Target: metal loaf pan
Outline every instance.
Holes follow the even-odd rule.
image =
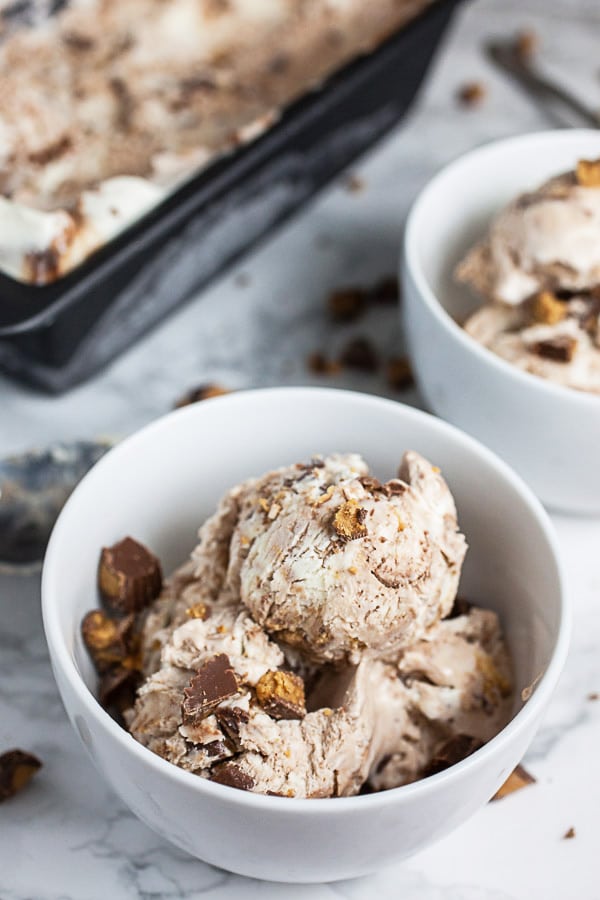
[[[414,97],[440,39],[459,0],[440,0],[372,53],[351,63],[324,84],[287,109],[279,121],[256,141],[217,161],[68,275],[47,286],[24,285],[0,273],[0,369],[49,392],[60,393],[94,374],[288,215],[399,120]]]

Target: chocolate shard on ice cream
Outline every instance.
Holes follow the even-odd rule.
[[[136,740],[179,767],[229,787],[285,797],[325,798],[396,787],[424,777],[467,756],[503,728],[512,708],[511,666],[495,612],[454,601],[466,543],[458,528],[453,498],[438,470],[414,451],[404,455],[398,478],[381,484],[357,454],[335,455],[271,472],[231,489],[202,528],[192,558],[166,581],[158,598],[138,619],[143,679],[123,720]],[[105,640],[111,652],[114,635]]]
[[[474,339],[518,368],[567,387],[600,394],[600,160],[580,160],[574,170],[550,179],[537,190],[520,195],[494,218],[485,237],[470,250],[456,269],[457,279],[473,288],[485,302],[465,323],[465,329]]]

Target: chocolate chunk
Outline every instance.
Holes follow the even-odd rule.
[[[480,105],[483,101],[486,95],[486,90],[484,86],[481,82],[473,81],[465,84],[460,87],[457,92],[457,99],[463,106],[472,107]]]
[[[600,693],[598,692],[592,692],[587,695],[588,702],[589,701],[594,702],[600,700]]]
[[[483,742],[475,737],[464,734],[457,734],[448,739],[437,751],[424,772],[424,776],[432,775],[442,771],[461,761],[469,756],[483,745]]]
[[[224,707],[216,710],[215,714],[220,728],[236,751],[241,750],[240,735],[240,726],[248,723],[249,719],[248,713],[242,709],[234,707]]]
[[[271,670],[262,675],[256,685],[256,694],[258,701],[264,710],[275,719],[296,719],[303,718],[306,714],[304,683],[301,677],[291,672],[282,670]]]
[[[62,35],[62,41],[68,48],[77,52],[86,52],[90,50],[94,47],[95,42],[93,38],[87,35],[77,32],[71,31],[73,32],[67,32]]]
[[[400,495],[406,492],[407,488],[406,483],[399,479],[391,479],[383,485],[383,489],[388,496]]]
[[[255,783],[253,778],[242,770],[239,766],[233,763],[224,763],[215,767],[211,772],[210,780],[217,783],[239,789],[249,791],[253,788]]]
[[[314,374],[319,375],[333,375],[338,374],[341,370],[341,365],[337,362],[328,358],[324,353],[317,351],[309,355],[306,361],[307,369]]]
[[[378,281],[374,286],[371,292],[371,297],[374,302],[380,304],[394,304],[400,300],[400,289],[398,279],[393,276],[389,276]]]
[[[0,754],[0,802],[4,801],[15,795],[25,787],[42,765],[41,760],[29,753],[18,749],[14,749]]]
[[[446,618],[451,619],[461,616],[467,615],[472,608],[472,604],[468,602],[465,598],[457,596],[450,612]]]
[[[191,679],[188,686],[184,690],[184,698],[182,706],[183,719],[186,724],[194,724],[212,713],[220,703],[238,693],[238,685],[236,676],[228,656],[224,654],[219,654],[208,660]]]
[[[360,482],[366,490],[373,494],[384,491],[384,487],[378,479],[371,476],[365,476],[359,479]]]
[[[522,765],[518,765],[508,778],[493,796],[492,801],[501,799],[510,794],[536,782],[536,780]]]
[[[228,389],[218,384],[212,384],[208,383],[189,390],[178,399],[175,404],[175,408],[181,408],[191,404],[216,397],[222,396],[231,392]]]
[[[338,322],[351,321],[356,319],[364,312],[367,296],[366,292],[360,288],[343,288],[329,293],[327,304],[330,316],[333,320]]]
[[[98,686],[98,699],[103,709],[116,714],[121,714],[127,709],[133,706],[137,687],[140,679],[139,672],[134,669],[119,665],[102,674]]]
[[[390,360],[385,367],[385,373],[387,382],[390,387],[396,390],[401,390],[410,386],[414,383],[414,379],[411,366],[407,357],[398,357]]]
[[[558,362],[569,362],[573,359],[578,343],[576,339],[566,335],[559,336],[539,341],[533,344],[530,349],[539,356]]]
[[[367,533],[367,529],[364,523],[367,514],[365,509],[359,505],[356,500],[349,500],[340,507],[336,512],[333,519],[333,527],[337,534],[345,540],[352,540],[364,537]]]
[[[370,341],[362,336],[349,341],[341,352],[339,360],[342,365],[349,368],[367,372],[372,372],[376,371],[379,365],[379,360],[376,352]]]
[[[37,151],[29,153],[28,157],[29,161],[35,165],[44,166],[53,161],[59,158],[72,148],[72,139],[67,135],[65,135]]]
[[[100,592],[106,607],[117,614],[124,614],[138,611],[149,605],[159,595],[162,585],[162,573],[159,561],[148,549],[130,537],[126,538],[109,548],[103,548],[99,564],[98,581]]]
[[[225,742],[220,740],[216,740],[203,745],[202,745],[206,754],[211,760],[218,761],[230,757],[231,753]]]
[[[24,279],[34,284],[44,284],[56,280],[61,273],[60,267],[62,255],[58,247],[53,244],[43,250],[37,251],[32,251],[26,254],[24,258]]]
[[[122,619],[118,620],[111,619],[103,610],[96,609],[87,613],[81,623],[81,631],[84,642],[97,671],[101,673],[122,662],[127,657],[132,646],[134,619],[134,615],[129,615]]]
[[[576,837],[576,832],[575,828],[572,826],[567,829],[568,830],[564,833],[563,838],[564,840],[568,840],[573,839]]]

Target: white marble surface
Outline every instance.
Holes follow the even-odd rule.
[[[105,787],[81,749],[65,718],[51,675],[41,626],[38,579],[0,578],[0,747],[21,746],[39,753],[46,765],[27,792],[0,807],[0,900],[106,900],[110,898],[291,898],[406,898],[410,900],[600,900],[597,858],[598,844],[600,705],[587,697],[600,689],[600,577],[597,563],[600,521],[556,518],[575,615],[573,643],[566,671],[544,724],[525,761],[538,783],[484,810],[443,842],[406,862],[367,879],[327,886],[295,887],[248,881],[210,868],[167,845],[136,820]],[[412,117],[357,168],[366,181],[365,191],[354,195],[335,185],[236,269],[251,276],[248,286],[239,286],[232,271],[164,324],[95,380],[61,398],[48,398],[0,380],[0,453],[69,436],[126,433],[163,412],[185,388],[210,379],[234,386],[314,382],[304,371],[305,354],[319,346],[336,348],[351,331],[369,332],[385,352],[396,352],[401,342],[393,310],[381,310],[364,323],[333,331],[323,318],[322,299],[329,286],[373,279],[394,270],[403,217],[413,195],[436,168],[463,150],[492,137],[549,126],[549,121],[489,68],[478,49],[481,36],[530,24],[542,35],[545,62],[600,106],[600,85],[597,56],[600,14],[597,0],[480,0],[459,15]],[[456,86],[466,79],[481,78],[489,87],[489,97],[478,111],[457,110],[453,98]],[[376,377],[335,379],[337,383],[385,394],[383,383]],[[571,825],[577,830],[574,841],[561,838]],[[415,392],[401,398],[418,403]]]

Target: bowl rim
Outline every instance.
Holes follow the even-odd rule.
[[[439,325],[468,352],[509,380],[513,381],[515,388],[538,390],[564,402],[569,400],[588,412],[593,409],[600,414],[600,399],[598,395],[555,383],[548,379],[520,369],[476,341],[449,314],[430,286],[420,262],[418,231],[421,227],[424,206],[439,189],[441,184],[472,165],[474,161],[492,157],[508,148],[528,147],[537,143],[544,146],[549,142],[570,144],[581,140],[595,138],[600,147],[600,132],[593,128],[545,130],[489,141],[460,155],[437,172],[418,194],[410,208],[404,229],[403,254],[405,268],[417,287],[420,299],[434,316]]]
[[[516,473],[489,449],[457,428],[423,411],[389,399],[342,389],[287,386],[240,391],[172,411],[136,431],[106,453],[82,480],[64,506],[51,535],[43,565],[41,585],[43,623],[53,668],[57,667],[85,710],[123,751],[137,756],[161,777],[172,779],[201,797],[204,793],[262,811],[277,809],[291,815],[307,814],[334,815],[343,808],[349,813],[358,809],[374,811],[390,803],[425,795],[459,779],[467,768],[481,768],[505,745],[516,739],[541,712],[555,688],[567,655],[571,628],[571,611],[556,536],[549,517],[533,493]],[[555,561],[559,601],[557,634],[547,666],[530,698],[499,733],[470,756],[447,769],[410,784],[376,793],[349,797],[312,799],[276,797],[234,789],[197,776],[160,757],[138,742],[103,709],[85,683],[76,666],[74,657],[60,626],[58,613],[60,592],[53,588],[61,583],[57,575],[62,557],[58,551],[63,530],[76,500],[91,476],[95,478],[120,455],[164,430],[168,430],[175,420],[202,416],[207,403],[233,407],[259,399],[279,396],[287,394],[291,402],[302,397],[322,397],[334,403],[341,400],[359,407],[378,406],[393,415],[406,417],[424,423],[480,456],[510,483],[546,540]]]

